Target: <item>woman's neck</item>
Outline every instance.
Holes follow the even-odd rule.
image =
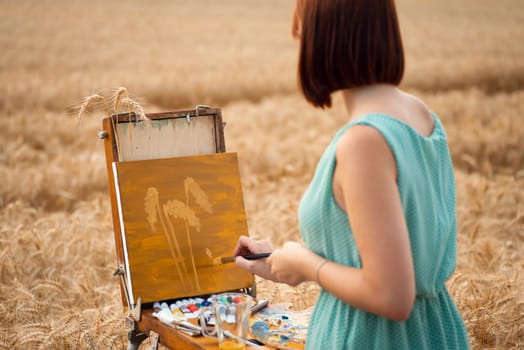
[[[374,84],[370,85],[361,86],[350,89],[342,90],[342,94],[346,110],[351,120],[356,117],[357,117],[367,110],[374,109],[374,106],[379,106],[387,101],[390,101],[393,96],[398,96],[399,90],[397,86],[390,84]]]

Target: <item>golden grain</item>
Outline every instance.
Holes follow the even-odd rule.
[[[23,330],[29,331],[33,330],[34,331],[39,331],[44,333],[48,333],[51,331],[51,327],[48,325],[40,323],[29,323],[24,325],[20,328]]]
[[[89,350],[95,350],[95,345],[94,340],[87,325],[86,321],[82,318],[79,319],[80,328],[82,332],[82,337],[85,337],[89,346]]]
[[[36,280],[36,285],[31,288],[31,292],[36,293],[34,292],[44,293],[46,294],[55,292],[56,293],[62,295],[66,295],[67,293],[62,283],[50,280],[38,280],[37,282]]]
[[[99,105],[104,102],[104,98],[100,95],[98,94],[94,94],[84,98],[78,110],[78,118],[80,118],[85,114],[91,110],[95,109],[96,110]]]
[[[127,98],[128,96],[127,89],[124,87],[120,87],[116,89],[113,95],[113,106],[114,114],[118,115],[117,114],[119,113],[119,109],[121,102],[124,97],[124,94]]]
[[[140,120],[148,119],[147,118],[147,117],[142,106],[137,102],[133,100],[128,97],[125,97],[121,99],[120,103],[125,106],[127,106],[127,111],[132,111],[137,113]]]
[[[40,330],[33,330],[28,332],[22,333],[17,337],[16,342],[23,346],[29,347],[29,349],[32,345],[33,347],[38,346],[43,343],[44,337],[45,337],[45,333]]]

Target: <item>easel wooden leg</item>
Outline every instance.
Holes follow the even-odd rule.
[[[128,338],[129,342],[128,345],[127,350],[138,350],[138,349],[140,345],[148,336],[148,335],[144,333],[139,331],[137,327],[137,323],[131,316],[127,316],[126,319],[126,327],[128,330]]]
[[[151,330],[150,333],[150,346],[149,350],[158,350],[159,334]]]
[[[137,330],[132,330],[128,332],[128,338],[129,342],[128,345],[127,350],[138,350],[139,347],[142,342],[148,337],[147,334],[140,332]],[[154,349],[156,350],[156,346]],[[150,348],[153,349],[153,347]]]

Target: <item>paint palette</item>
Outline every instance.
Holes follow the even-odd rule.
[[[301,311],[295,311],[289,310],[286,304],[276,304],[268,307],[253,315],[250,319],[250,331],[252,336],[257,340],[265,344],[281,349],[303,349],[305,346],[308,326],[311,314],[311,308]]]

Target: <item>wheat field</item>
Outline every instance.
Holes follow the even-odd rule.
[[[0,349],[123,349],[128,344],[118,282],[112,275],[116,264],[103,144],[96,135],[105,114],[95,112],[78,119],[76,114],[83,97],[125,86],[131,97],[148,112],[165,111],[205,104],[222,107],[227,150],[238,152],[250,235],[260,238],[269,237],[276,247],[288,240],[299,240],[296,219],[297,206],[321,153],[337,129],[346,122],[339,95],[335,95],[333,109],[316,111],[296,91],[297,43],[289,37],[293,0],[157,0],[153,1],[61,0],[24,1],[4,0],[0,2],[0,99],[0,146]],[[441,118],[447,130],[456,173],[458,224],[458,266],[447,284],[465,320],[473,349],[523,349],[524,345],[524,4],[521,0],[428,0],[397,0],[408,65],[402,88],[423,98]],[[259,294],[276,302],[291,302],[297,310],[313,305],[319,287],[307,283],[294,288],[259,280]]]

